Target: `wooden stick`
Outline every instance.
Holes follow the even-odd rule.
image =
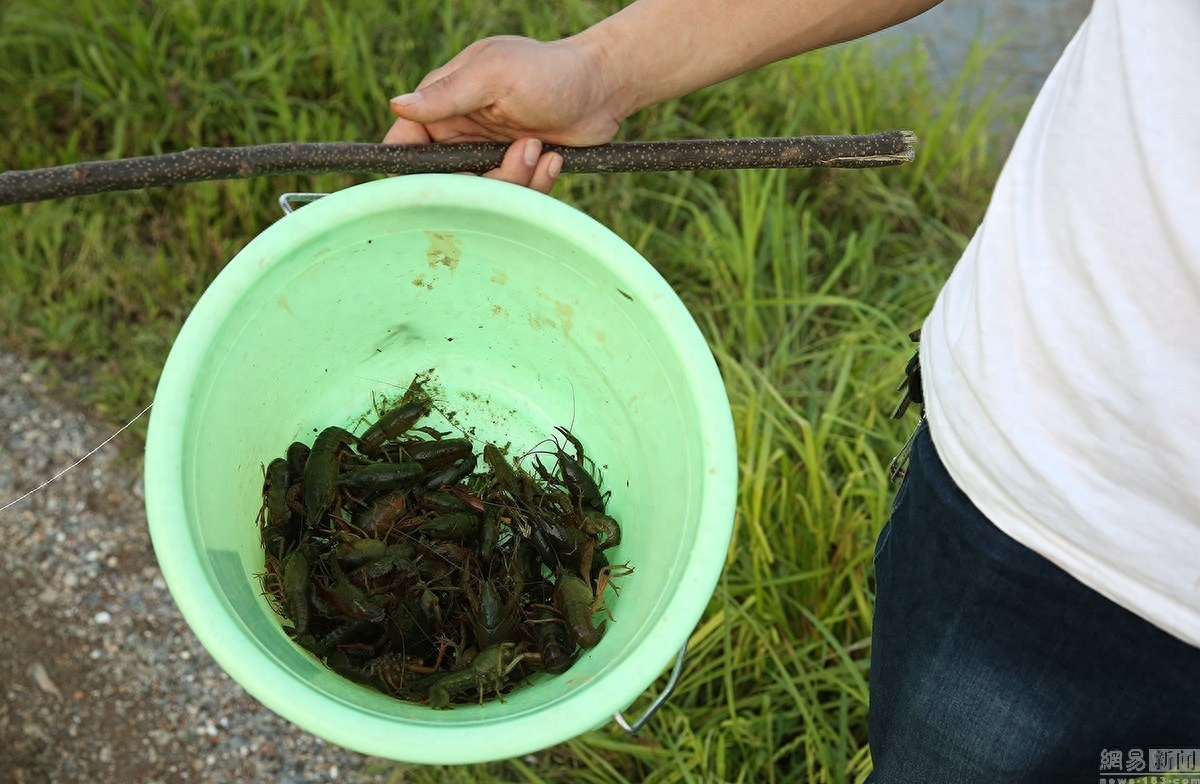
[[[390,145],[370,143],[337,142],[331,143],[283,143],[221,148],[195,148],[180,152],[0,173],[0,205],[213,180],[278,175],[331,173],[409,174],[439,172],[484,172],[498,167],[509,144],[500,142],[478,142],[420,145]],[[915,135],[908,131],[888,131],[863,135],[628,142],[586,147],[545,146],[563,155],[563,173],[580,173],[811,167],[864,168],[897,165],[914,159]]]

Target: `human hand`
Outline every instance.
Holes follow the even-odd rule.
[[[397,119],[383,140],[387,143],[418,144],[434,142],[491,141],[513,141],[500,167],[484,175],[548,192],[556,180],[563,162],[560,154],[543,152],[542,142],[569,145],[592,145],[611,141],[623,117],[609,109],[604,76],[597,52],[574,38],[545,43],[513,35],[478,40],[445,65],[429,73],[413,92],[393,98],[390,104]]]

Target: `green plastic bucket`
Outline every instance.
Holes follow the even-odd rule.
[[[594,219],[546,195],[489,179],[456,175],[417,175],[376,181],[331,194],[284,217],[250,242],[209,287],[185,323],[164,366],[149,424],[145,466],[147,511],[155,552],[167,583],[187,622],[224,670],[268,708],[321,738],[366,754],[416,763],[467,763],[514,757],[550,746],[602,725],[651,686],[688,638],[710,599],[727,555],[735,506],[737,462],[731,415],[721,377],[702,335],[675,293],[644,258]],[[289,640],[261,592],[262,553],[255,520],[261,504],[262,465],[331,423],[360,431],[374,393],[398,394],[418,372],[431,369],[442,410],[456,410],[477,439],[529,450],[563,424],[580,437],[612,493],[609,510],[623,524],[623,542],[606,555],[635,567],[608,601],[613,617],[601,641],[562,676],[538,675],[500,700],[439,710],[397,700],[341,678]]]

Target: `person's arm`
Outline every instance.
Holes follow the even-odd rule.
[[[724,80],[766,64],[841,41],[853,39],[911,18],[936,4],[940,0],[638,0],[576,36],[546,43],[510,35],[480,40],[425,77],[414,92],[391,99],[397,119],[384,141],[400,143],[481,140],[516,140],[502,166],[490,175],[548,192],[557,176],[562,157],[541,152],[541,141],[578,146],[610,142],[623,119],[645,107]]]
[[[912,18],[937,4],[941,0],[639,0],[573,38],[578,44],[590,50],[607,85],[603,94],[610,112],[621,119],[641,109],[731,78],[763,65],[840,42],[852,40]]]

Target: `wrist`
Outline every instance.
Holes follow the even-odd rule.
[[[623,122],[626,118],[647,105],[640,102],[637,92],[637,84],[628,71],[630,59],[627,53],[622,54],[620,44],[609,28],[608,19],[564,41],[578,47],[594,77],[595,94],[593,98],[601,111],[610,116],[617,125]]]

